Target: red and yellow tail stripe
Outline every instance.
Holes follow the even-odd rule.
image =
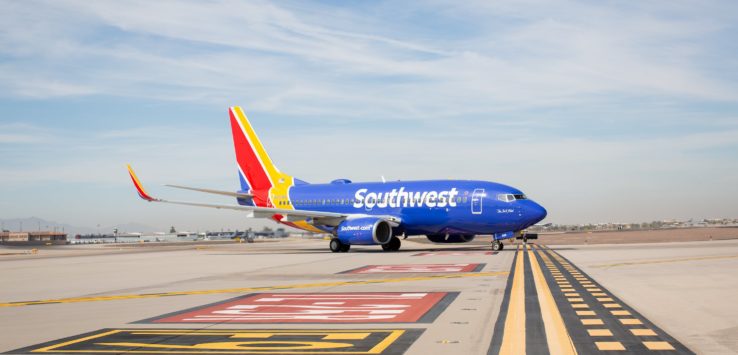
[[[284,209],[294,209],[289,197],[289,190],[294,184],[294,178],[287,174],[283,173],[274,165],[243,111],[241,107],[236,106],[229,108],[229,113],[237,162],[240,171],[246,179],[252,190],[254,203],[260,207],[278,207]],[[282,222],[288,225],[298,228],[315,232],[323,232],[306,222]],[[283,216],[275,214],[274,219],[280,221]],[[289,201],[286,205],[276,203],[279,201]]]
[[[238,166],[252,189],[256,205],[262,207],[272,207],[276,201],[275,197],[286,196],[287,191],[293,184],[292,176],[282,173],[273,163],[245,115],[240,107],[232,107],[229,111],[236,155]]]
[[[138,193],[141,198],[148,201],[154,201],[158,200],[152,197],[147,193],[146,192],[143,187],[132,168],[131,167],[128,163],[127,167],[129,174]]]

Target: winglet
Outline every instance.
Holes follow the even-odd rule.
[[[138,193],[141,198],[150,202],[153,201],[158,201],[158,199],[156,199],[147,194],[143,187],[132,168],[131,167],[129,163],[127,166],[129,174],[135,187],[136,188]]]

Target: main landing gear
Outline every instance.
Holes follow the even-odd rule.
[[[332,238],[329,244],[330,250],[335,253],[340,252],[349,252],[351,245],[343,243],[337,238]],[[400,249],[401,245],[401,241],[398,237],[392,236],[390,241],[382,245],[382,249],[385,251],[396,251]]]
[[[504,249],[504,244],[499,240],[493,240],[492,245],[492,250],[495,251],[500,251]]]
[[[388,243],[382,245],[382,247],[384,251],[396,251],[400,249],[401,245],[401,240],[395,236],[393,236]]]
[[[350,249],[351,245],[342,243],[338,238],[334,238],[330,240],[329,246],[331,251],[335,253],[338,252],[348,252]]]

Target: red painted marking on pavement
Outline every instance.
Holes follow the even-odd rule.
[[[438,251],[436,252],[423,252],[414,254],[411,256],[459,256],[480,255],[494,255],[499,252],[487,251]]]
[[[150,320],[151,323],[385,323],[416,322],[446,296],[447,292],[389,292],[385,293],[265,293],[249,295],[226,301],[173,314]]]
[[[475,263],[457,263],[453,264],[411,264],[389,265],[370,265],[357,269],[351,270],[345,273],[352,274],[363,274],[386,273],[452,273],[473,272],[481,264]]]

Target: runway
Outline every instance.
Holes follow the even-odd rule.
[[[349,253],[330,253],[326,241],[294,239],[277,242],[176,247],[53,247],[28,255],[14,253],[0,257],[0,352],[12,353],[263,354],[418,354],[439,353],[498,354],[546,353],[593,354],[619,352],[644,354],[679,353],[738,353],[738,307],[732,300],[738,285],[738,241],[603,245],[577,245],[511,244],[498,253],[479,245],[432,245],[405,240],[401,252],[387,253],[376,247],[353,247]]]

